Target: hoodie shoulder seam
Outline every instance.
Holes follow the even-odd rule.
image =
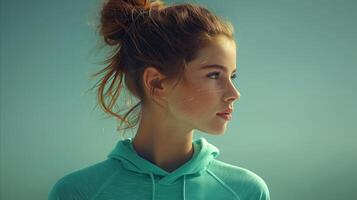
[[[241,200],[238,194],[226,183],[213,172],[211,170],[207,169],[207,172],[212,176],[221,184],[229,191],[238,199],[236,200]]]
[[[100,186],[100,187],[93,197],[92,196],[91,200],[95,200],[103,189],[110,183],[110,181],[120,172],[118,171],[114,173]]]

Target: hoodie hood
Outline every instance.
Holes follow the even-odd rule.
[[[108,156],[108,158],[117,159],[121,161],[126,169],[138,173],[147,174],[151,179],[153,187],[152,194],[152,199],[155,200],[155,184],[160,184],[169,185],[177,181],[182,179],[183,183],[182,188],[183,199],[185,199],[185,180],[187,175],[199,175],[204,171],[205,171],[210,162],[220,154],[219,149],[215,146],[207,142],[206,138],[200,137],[202,138],[197,139],[192,142],[194,150],[192,158],[188,161],[172,172],[168,172],[139,156],[136,152],[132,145],[133,138],[129,138],[119,141],[112,152]],[[161,176],[162,178],[155,182],[154,176]]]

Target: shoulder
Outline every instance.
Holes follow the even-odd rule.
[[[238,196],[240,196],[241,200],[249,199],[250,200],[270,200],[270,196],[269,189],[265,181],[257,174],[252,171],[242,167],[237,166],[215,159],[210,163],[210,164],[208,169],[236,192]]]
[[[51,200],[58,200],[81,199],[89,199],[96,194],[103,184],[109,180],[113,176],[118,173],[118,169],[119,163],[112,159],[108,159],[92,165],[76,171],[70,173],[60,178],[53,186],[49,194],[48,199]]]

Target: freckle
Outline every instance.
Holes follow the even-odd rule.
[[[194,97],[190,97],[190,98],[185,99],[182,101],[181,102],[181,103],[188,102],[194,100]]]

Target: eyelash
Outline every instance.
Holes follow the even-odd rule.
[[[214,73],[210,73],[210,74],[206,76],[209,77],[213,75],[218,75],[221,73],[217,72],[212,72]],[[234,74],[232,79],[236,79],[238,77],[236,76],[238,75]],[[216,79],[218,78],[213,78]]]

